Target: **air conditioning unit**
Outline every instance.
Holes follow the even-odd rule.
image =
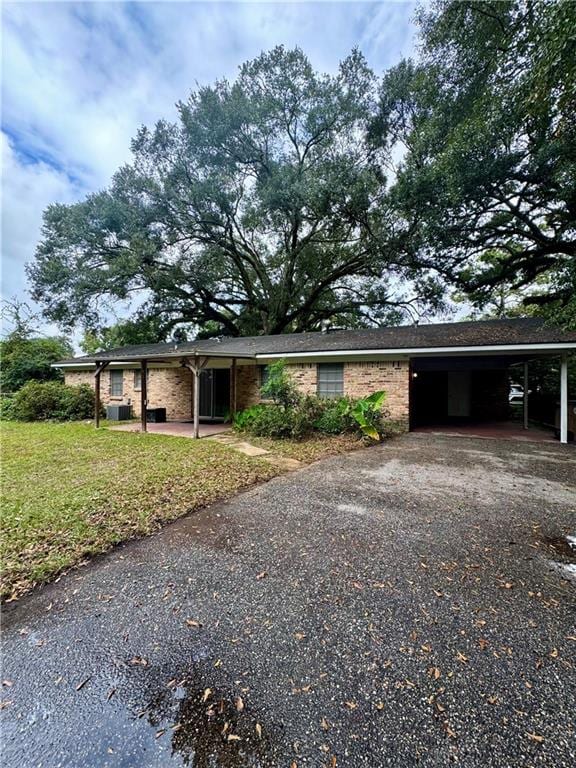
[[[132,418],[132,410],[131,405],[118,404],[120,405],[108,405],[106,411],[106,416],[108,420],[118,421],[129,420]]]

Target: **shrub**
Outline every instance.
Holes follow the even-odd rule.
[[[341,434],[350,431],[355,428],[354,422],[350,415],[350,409],[351,401],[346,398],[342,398],[334,400],[322,400],[323,406],[320,414],[314,423],[314,426],[319,432],[327,434]]]
[[[313,396],[299,397],[298,403],[291,405],[282,405],[278,403],[255,405],[235,415],[234,428],[258,436],[301,439],[315,430],[327,434],[340,434],[348,432],[359,432],[365,437],[377,441],[385,437],[397,434],[402,430],[402,426],[389,420],[389,413],[382,408],[386,395],[382,390],[360,399],[342,398],[335,400],[324,399]]]
[[[89,385],[69,386],[56,382],[43,382],[29,381],[14,395],[12,407],[12,417],[20,421],[73,420],[80,420],[89,418],[93,415],[94,407],[94,392]]]
[[[390,414],[384,411],[382,407],[386,398],[386,392],[380,391],[358,400],[352,405],[349,412],[363,435],[377,441],[381,440],[385,433],[386,418]]]
[[[293,410],[274,404],[268,405],[254,406],[236,415],[234,426],[238,431],[246,431],[256,436],[273,437],[289,437],[293,436],[293,429],[294,417]]]
[[[14,417],[13,409],[14,411],[14,397],[10,395],[2,395],[0,398],[0,420],[12,420]]]
[[[267,366],[268,378],[262,389],[261,393],[264,398],[272,399],[276,405],[280,405],[286,409],[296,406],[301,401],[301,396],[294,382],[290,376],[286,371],[284,360],[280,360],[275,363]]]

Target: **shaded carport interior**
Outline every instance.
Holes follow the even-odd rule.
[[[558,379],[558,403],[567,399],[567,357],[555,351],[549,351],[529,354],[511,353],[477,353],[472,356],[455,351],[451,355],[423,356],[411,358],[410,397],[410,430],[452,428],[461,433],[464,428],[474,431],[498,434],[514,428],[533,429],[530,420],[530,365],[535,361],[542,361],[561,370]],[[512,380],[523,383],[524,395],[519,403],[520,411],[513,414],[509,399],[510,385]]]

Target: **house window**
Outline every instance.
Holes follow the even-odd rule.
[[[262,390],[269,380],[269,367],[266,365],[259,365],[260,388],[260,393]]]
[[[134,375],[134,390],[140,391],[141,389],[142,378],[141,377],[141,369],[137,369],[133,371]],[[149,369],[147,369],[147,381],[149,381]]]
[[[123,397],[123,370],[110,370],[110,396],[115,397]]]
[[[335,398],[343,396],[344,392],[343,369],[343,363],[327,363],[325,364],[318,364],[317,369],[317,392],[320,397],[331,398]]]

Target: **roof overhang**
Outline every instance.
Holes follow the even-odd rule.
[[[260,353],[256,355],[256,360],[287,359],[306,359],[336,357],[373,358],[378,357],[394,359],[424,356],[438,356],[503,355],[507,356],[514,355],[538,354],[557,355],[576,350],[576,342],[565,343],[511,344],[494,345],[449,347],[424,347],[371,349],[308,351],[284,353]]]

